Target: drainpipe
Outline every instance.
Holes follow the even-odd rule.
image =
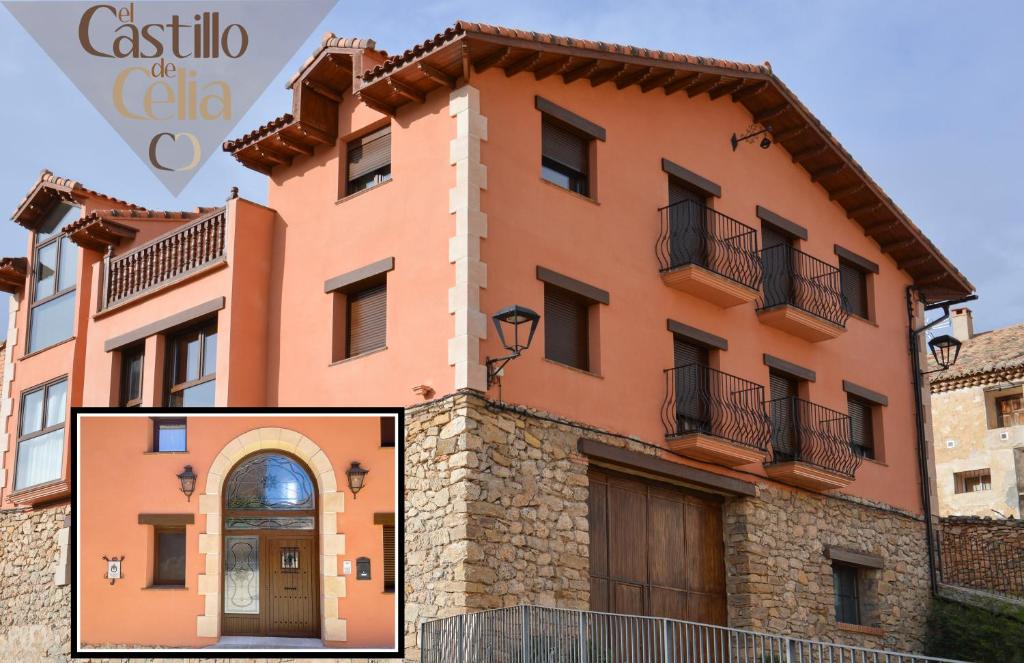
[[[936,541],[931,500],[931,481],[928,460],[928,443],[925,427],[925,417],[922,393],[923,384],[922,368],[920,364],[920,354],[919,339],[927,330],[948,319],[950,306],[976,300],[978,295],[972,295],[960,299],[943,301],[929,304],[918,289],[917,293],[924,306],[925,311],[941,309],[944,315],[915,329],[914,310],[914,286],[907,286],[906,293],[909,328],[909,337],[915,406],[916,429],[918,441],[918,456],[922,503],[926,527],[929,578],[932,594],[937,595],[939,586]]]

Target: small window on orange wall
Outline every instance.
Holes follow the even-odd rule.
[[[388,126],[349,141],[346,150],[346,180],[343,195],[351,195],[360,191],[374,187],[391,179],[391,130]]]

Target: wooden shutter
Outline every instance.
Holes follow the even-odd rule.
[[[556,286],[545,284],[545,356],[549,359],[583,370],[589,370],[589,357],[588,302],[579,296]]]
[[[707,381],[707,371],[703,369],[688,368],[684,370],[675,370],[677,433],[692,430],[703,430],[707,424],[707,403],[706,399]],[[706,348],[689,342],[678,336],[674,336],[674,366],[677,368],[695,364],[706,366],[708,362],[708,352]]]
[[[386,283],[382,283],[348,295],[346,349],[346,356],[351,357],[385,347],[386,339]]]
[[[674,336],[674,365],[677,367],[695,363],[707,365],[708,361],[708,353],[707,349],[687,341],[678,336]]]
[[[348,180],[350,181],[388,165],[391,163],[391,132],[389,126],[349,142],[348,149]]]
[[[669,176],[669,203],[670,205],[684,201],[691,200],[705,205],[707,201],[707,196],[697,192],[677,177]]]
[[[1005,427],[1019,425],[1024,425],[1024,398],[1018,395],[998,398],[996,402],[998,409],[998,427]]]
[[[864,453],[868,457],[874,458],[873,447],[873,433],[872,408],[870,404],[856,397],[848,397],[848,412],[850,419],[850,426],[851,442],[857,451]]]
[[[589,140],[568,128],[550,119],[545,117],[542,124],[542,156],[584,175],[588,174],[588,146]]]
[[[394,525],[385,525],[382,527],[383,535],[383,574],[385,590],[393,591],[395,587],[396,570],[395,539],[395,530]]]
[[[864,318],[868,318],[867,303],[867,297],[866,276],[862,270],[847,262],[841,260],[839,264],[840,278],[842,293],[845,299],[847,311]]]
[[[796,398],[798,394],[797,382],[785,375],[771,371],[770,376],[770,415],[772,427],[773,445],[776,451],[781,454],[780,458],[786,459],[792,457],[796,453],[798,440],[796,431],[795,410],[795,403],[791,400],[779,400]]]
[[[774,371],[770,373],[770,399],[774,400],[782,398],[792,398],[797,396],[798,389],[795,381],[788,377]]]

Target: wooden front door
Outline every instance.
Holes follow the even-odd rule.
[[[722,504],[720,497],[688,490],[646,479],[591,467],[589,492],[591,610],[672,618],[722,625],[727,622]]]
[[[273,536],[268,540],[270,570],[268,582],[268,631],[270,636],[315,637],[319,635],[316,614],[316,572],[314,539],[308,536],[301,538],[291,536],[283,537]]]

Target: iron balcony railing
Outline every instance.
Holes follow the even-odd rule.
[[[217,212],[192,221],[170,233],[159,237],[116,257],[108,255],[103,260],[103,288],[100,301],[100,309],[105,309],[140,295],[163,284],[199,270],[223,258],[225,254],[226,211],[222,209]]]
[[[772,462],[799,461],[852,478],[864,458],[854,450],[851,441],[849,415],[797,398],[780,398],[768,402],[768,407],[772,431]]]
[[[940,537],[940,575],[943,583],[996,594],[1000,594],[1018,599],[1024,599],[1024,545],[996,539],[983,539],[977,536],[963,533],[943,531]]]
[[[849,316],[842,292],[839,269],[788,245],[781,244],[761,250],[761,259],[764,271],[763,292],[759,308],[764,309],[787,304],[840,326],[844,326]]]
[[[961,663],[945,659],[835,644],[664,618],[635,616],[531,606],[517,606],[455,616],[424,622],[421,628],[421,663],[683,663]]]
[[[689,265],[697,265],[754,290],[760,287],[762,276],[762,268],[757,249],[756,233],[754,229],[732,218],[718,212],[696,201],[688,200],[660,208],[661,230],[656,250],[662,272]]]
[[[764,405],[764,388],[760,385],[700,364],[695,363],[665,370],[666,394],[662,416],[667,435],[676,436],[694,432],[703,433],[761,450],[766,450],[771,441],[771,427]]]

